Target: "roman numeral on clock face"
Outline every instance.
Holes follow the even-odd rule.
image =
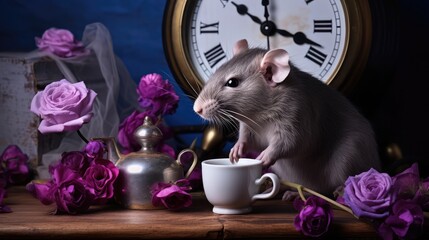
[[[332,20],[313,20],[314,22],[314,32],[327,32],[332,33]]]
[[[205,56],[211,68],[212,68],[223,59],[226,58],[226,55],[220,43],[219,44],[209,50],[205,52],[204,53]]]
[[[310,47],[308,51],[304,57],[310,60],[316,64],[318,64],[320,67],[323,64],[327,56],[327,55],[322,52],[311,46]]]
[[[210,33],[214,33],[218,34],[219,32],[219,22],[212,23],[208,24],[201,22],[200,23],[200,34]]]

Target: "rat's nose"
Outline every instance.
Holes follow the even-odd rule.
[[[198,104],[194,104],[193,109],[197,114],[202,114],[203,112],[203,111],[202,107]]]

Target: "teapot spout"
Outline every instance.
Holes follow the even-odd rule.
[[[98,138],[93,138],[93,140],[98,140],[103,141],[106,146],[107,150],[107,159],[111,161],[115,164],[121,159],[122,155],[119,150],[113,137],[102,137]]]

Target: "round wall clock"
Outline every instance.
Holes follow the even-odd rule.
[[[247,39],[250,47],[258,47],[267,49],[282,48],[289,52],[291,61],[302,70],[310,73],[325,83],[345,92],[351,88],[358,81],[367,61],[371,43],[371,12],[367,1],[342,0],[218,0],[172,0],[167,2],[164,15],[163,41],[168,63],[174,75],[184,92],[195,97],[210,75],[223,63],[232,57],[232,50],[235,42],[241,39]]]

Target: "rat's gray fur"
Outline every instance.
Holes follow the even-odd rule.
[[[260,69],[260,65],[266,50],[254,48],[240,53],[224,64],[214,73],[195,101],[194,107],[204,119],[221,122],[234,118],[240,121],[239,139],[234,147],[237,155],[237,148],[241,147],[245,150],[252,150],[264,151],[261,157],[265,165],[272,165],[272,170],[282,179],[298,183],[324,194],[331,194],[336,188],[344,183],[347,177],[355,175],[372,168],[379,169],[380,166],[376,142],[370,124],[347,99],[338,92],[307,73],[301,71],[291,63],[291,72],[283,82],[274,86],[270,86]],[[237,78],[240,82],[238,86],[233,88],[224,85],[230,78]]]

